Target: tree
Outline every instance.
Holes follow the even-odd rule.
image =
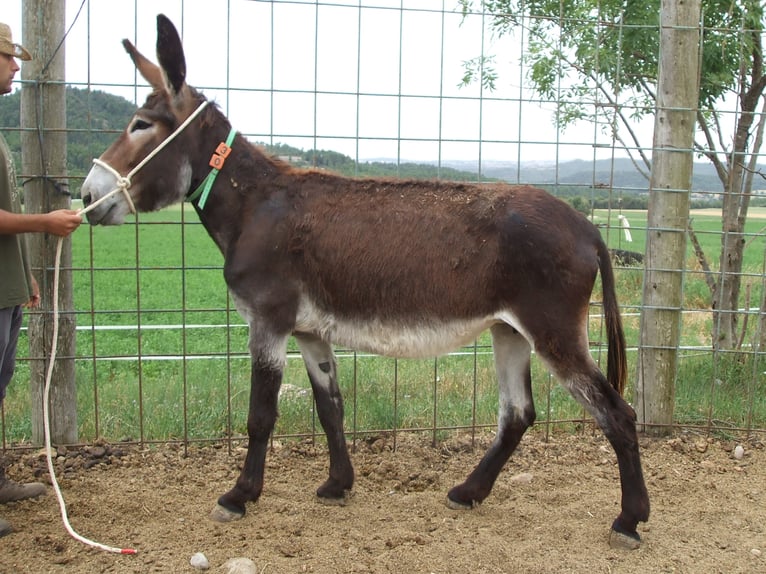
[[[660,0],[459,0],[465,17],[478,10],[488,14],[494,33],[502,36],[523,29],[527,42],[524,58],[532,88],[544,99],[558,103],[555,121],[562,127],[584,120],[597,123],[620,143],[648,179],[652,160],[633,128],[634,122],[655,110],[658,61]],[[756,0],[702,0],[703,34],[697,122],[699,136],[694,143],[695,152],[711,161],[723,186],[722,235],[718,275],[707,273],[713,312],[713,349],[735,349],[739,343],[739,307],[746,222],[758,156],[763,140],[766,80],[763,63],[764,4]],[[481,56],[466,63],[464,82],[481,81],[483,85],[493,89],[497,80],[492,56]],[[736,115],[718,109],[725,98],[736,98]],[[709,255],[696,248],[696,255],[704,269],[710,269]]]

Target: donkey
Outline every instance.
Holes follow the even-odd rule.
[[[531,186],[487,185],[432,181],[345,178],[325,171],[298,169],[266,154],[233,130],[223,113],[186,82],[185,56],[178,32],[166,16],[157,16],[157,66],[144,57],[128,39],[122,42],[137,68],[153,90],[115,142],[95,162],[81,189],[91,225],[119,225],[132,209],[148,212],[190,199],[206,229],[224,256],[224,277],[238,311],[248,323],[251,360],[251,386],[247,427],[249,442],[243,468],[233,488],[220,497],[210,517],[222,523],[244,517],[247,502],[258,500],[263,488],[267,445],[277,417],[277,401],[290,335],[296,339],[304,359],[329,451],[329,478],[316,490],[320,500],[341,503],[355,482],[343,427],[343,400],[339,390],[333,344],[393,357],[434,357],[472,341],[488,328],[491,332],[500,395],[497,436],[467,480],[448,491],[448,505],[454,508],[471,508],[485,500],[504,465],[536,417],[531,388],[530,357],[532,350],[594,418],[616,452],[622,489],[621,510],[609,533],[614,546],[638,547],[637,523],[649,519],[649,502],[641,468],[634,411],[621,397],[627,373],[624,338],[609,253],[598,230],[565,202]],[[589,353],[588,328],[589,299],[600,271],[608,345],[606,378]],[[115,193],[115,178],[123,193]]]

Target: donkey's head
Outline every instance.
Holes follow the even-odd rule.
[[[192,122],[169,141],[165,141],[207,100],[185,83],[186,69],[183,47],[178,32],[170,20],[162,14],[157,16],[157,55],[160,66],[155,65],[140,53],[130,41],[123,39],[123,44],[140,73],[153,89],[143,106],[137,110],[125,130],[94,164],[82,187],[82,197],[85,206],[90,206],[87,215],[90,224],[121,224],[126,214],[135,209],[139,211],[152,211],[182,200],[190,188],[193,177],[192,154],[199,136],[199,127]],[[121,186],[123,193],[115,193],[103,198]],[[158,157],[154,159],[149,156],[156,151]]]

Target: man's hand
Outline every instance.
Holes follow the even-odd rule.
[[[72,233],[82,222],[82,218],[77,211],[66,209],[61,209],[50,212],[46,214],[46,220],[45,224],[47,232],[61,237],[65,237]]]
[[[28,308],[36,308],[39,306],[41,299],[40,293],[39,286],[35,278],[33,276],[31,279],[32,293],[32,297],[24,306]]]

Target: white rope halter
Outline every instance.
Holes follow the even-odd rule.
[[[127,175],[123,176],[109,164],[98,158],[93,159],[93,163],[111,173],[115,177],[117,187],[88,206],[78,212],[82,214],[86,213],[116,193],[122,192],[129,206],[131,213],[136,214],[136,210],[133,202],[128,190],[131,185],[131,178],[165,147],[197,117],[209,103],[207,100],[202,102],[190,116],[182,123],[162,142],[155,148],[137,165],[130,171]]]

